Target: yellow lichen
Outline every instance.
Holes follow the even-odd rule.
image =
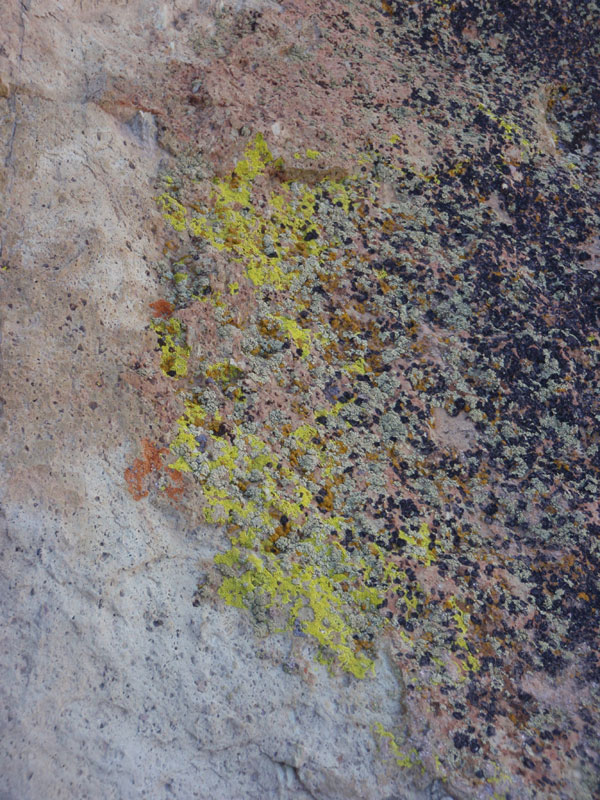
[[[534,148],[530,141],[525,138],[523,129],[517,124],[509,121],[495,114],[481,103],[476,107],[490,119],[497,123],[503,132],[505,139],[510,142],[518,141],[521,147],[526,153],[533,152]]]
[[[190,348],[180,342],[185,342],[184,326],[178,318],[172,317],[167,320],[159,320],[152,323],[152,327],[158,335],[161,352],[161,370],[170,377],[177,378],[184,377],[187,373]]]
[[[303,632],[313,637],[322,648],[320,657],[323,662],[332,664],[336,659],[341,667],[359,678],[363,678],[374,671],[373,661],[362,651],[356,651],[352,628],[345,620],[343,603],[336,589],[334,580],[321,572],[313,565],[292,564],[290,574],[285,573],[276,559],[269,553],[258,555],[250,552],[245,556],[249,568],[238,577],[225,577],[218,593],[228,604],[239,607],[246,607],[250,601],[250,596],[257,592],[267,599],[266,608],[288,606],[287,628],[291,628],[295,623],[299,624]],[[310,611],[310,619],[301,618],[300,613],[304,609]],[[370,596],[361,600],[365,602],[373,600]]]
[[[470,653],[465,636],[469,630],[467,621],[468,617],[458,606],[454,597],[449,597],[445,604],[447,608],[453,611],[453,618],[460,634],[456,639],[457,645],[464,651],[466,651],[466,658],[469,671],[478,671],[481,666],[480,661]]]
[[[347,445],[327,434],[327,429],[350,427],[342,411],[356,399],[341,400],[324,409],[299,409],[300,419],[281,434],[293,445],[288,458],[280,455],[277,435],[264,440],[232,421],[228,405],[207,413],[196,397],[188,397],[171,446],[174,471],[194,474],[200,485],[206,521],[226,525],[232,548],[215,560],[226,571],[219,594],[230,604],[251,608],[258,593],[271,609],[279,608],[289,625],[296,623],[320,645],[322,659],[336,663],[361,678],[374,668],[363,632],[385,622],[375,612],[390,589],[397,595],[397,609],[407,620],[415,616],[423,590],[375,544],[362,542],[355,521],[337,512],[336,487],[341,483],[340,458]],[[230,268],[223,290],[197,299],[231,311],[236,303],[232,298],[242,289],[264,299],[271,290],[290,290],[310,259],[319,273],[331,276],[331,266],[343,251],[344,246],[318,224],[317,205],[324,197],[347,214],[356,195],[353,180],[315,179],[316,170],[288,170],[287,174],[307,176],[311,184],[282,180],[287,171],[272,155],[262,135],[255,136],[232,171],[214,181],[207,206],[184,207],[175,196],[172,181],[158,200],[168,223],[178,231],[186,231],[228,256]],[[259,335],[282,342],[287,338],[304,359],[315,358],[338,340],[338,327],[311,328],[307,302],[296,303],[297,317],[289,315],[293,300],[276,313],[266,313],[256,322]],[[218,385],[228,399],[242,396],[244,371],[230,359],[211,362],[206,357],[195,374]],[[167,364],[176,377],[185,374],[189,353],[181,323],[174,318],[155,324],[172,359]],[[405,554],[428,568],[437,559],[426,522],[415,533],[397,532],[406,545]],[[350,348],[341,367],[347,374],[361,376],[377,369],[374,359]],[[459,609],[453,609],[460,648],[467,651],[467,665],[477,668],[466,644],[466,622]],[[334,538],[345,532],[353,541],[352,555]],[[385,269],[375,272],[383,292],[391,290]],[[345,313],[339,323],[355,331],[359,324]],[[310,487],[318,480],[326,492],[314,498]],[[439,182],[439,176],[412,172],[428,182]],[[264,193],[275,177],[279,180],[278,190]],[[188,280],[188,272],[175,273],[174,282]],[[408,645],[412,642],[403,630],[398,634]],[[307,150],[305,158],[315,158],[320,154]],[[412,591],[402,592],[402,583],[410,584]],[[370,452],[365,460],[377,460],[377,454]],[[322,429],[322,416],[332,420]],[[185,255],[174,266],[187,264]],[[453,174],[459,174],[464,165],[458,164]]]
[[[296,347],[302,349],[302,355],[305,359],[311,350],[311,334],[310,330],[301,328],[294,320],[281,316],[274,317],[279,321],[284,331],[294,343]]]
[[[354,374],[365,375],[367,369],[365,360],[362,356],[355,361],[345,367],[345,371],[350,374]]]
[[[290,267],[299,257],[315,256],[320,260],[331,243],[320,240],[318,228],[313,222],[318,195],[325,190],[348,212],[351,200],[347,185],[340,181],[325,180],[314,190],[305,186],[299,196],[293,195],[289,181],[281,183],[282,193],[273,192],[268,199],[269,214],[253,201],[253,182],[269,168],[277,169],[283,163],[273,157],[263,137],[259,133],[245,150],[244,156],[229,175],[215,180],[211,196],[210,210],[189,216],[187,209],[168,191],[159,196],[158,201],[167,222],[177,231],[188,230],[194,236],[202,238],[218,250],[228,252],[234,260],[243,264],[246,276],[255,287],[269,286],[278,289],[288,288],[298,273]],[[232,295],[239,289],[239,281],[229,285]],[[319,155],[316,151],[309,150],[306,157],[313,158]],[[265,241],[271,241],[271,250],[265,250]],[[303,340],[302,347],[307,348],[307,342]]]
[[[408,534],[401,530],[397,532],[398,537],[406,542],[410,545],[410,549],[427,567],[431,564],[435,556],[435,551],[429,546],[429,527],[424,521],[420,526],[418,531],[415,535]]]
[[[379,737],[381,741],[385,741],[389,750],[398,766],[404,768],[421,767],[421,771],[424,772],[423,762],[419,757],[417,751],[414,747],[405,753],[400,748],[393,733],[385,728],[380,722],[376,722],[372,727],[374,734]]]
[[[309,444],[309,443],[314,437],[318,436],[318,430],[313,426],[306,424],[299,427],[294,431],[293,435],[297,440],[305,445]]]

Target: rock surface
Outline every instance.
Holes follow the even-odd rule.
[[[283,798],[429,800],[497,797],[592,800],[598,792],[597,543],[597,332],[592,300],[597,293],[599,159],[597,49],[600,12],[596,3],[426,2],[281,2],[7,0],[0,33],[0,284],[2,295],[0,423],[2,430],[0,593],[3,603],[0,698],[2,798]],[[300,561],[334,607],[343,591],[350,599],[337,635],[308,636],[311,619],[298,612],[285,633],[273,593],[241,592],[232,551],[241,511],[211,502],[205,474],[225,465],[203,454],[225,436],[237,446],[249,432],[231,424],[247,394],[257,399],[247,423],[274,448],[278,419],[307,446],[301,454],[281,447],[282,468],[298,488],[301,473],[324,482],[306,517],[331,521],[330,538],[354,571],[352,586]],[[284,586],[307,534],[282,511],[256,550]],[[308,288],[331,305],[312,301],[298,318],[281,288],[303,258]],[[344,453],[362,440],[366,476],[349,485],[347,461],[318,466],[338,439]],[[277,192],[290,190],[312,207],[307,226],[272,214]],[[212,429],[183,411],[202,379],[216,403]],[[255,372],[237,395],[235,383],[257,360],[282,351],[282,372]],[[303,428],[290,377],[306,385],[303,396],[315,419]],[[263,511],[274,518],[277,477],[266,471]],[[257,289],[263,262],[280,268],[282,285]],[[361,528],[338,536],[354,497]],[[310,273],[313,254],[332,256],[326,270]],[[378,628],[371,606],[377,597],[390,624]],[[360,432],[354,438],[327,420],[332,414]],[[256,356],[250,353],[249,330],[262,331]],[[358,397],[362,416],[340,408]],[[343,261],[358,285],[334,272]],[[238,488],[253,482],[234,467]],[[385,578],[372,576],[385,557]]]
[[[192,13],[195,20],[210,19],[214,8],[158,2],[78,4],[9,2],[3,11],[0,37],[2,198],[2,540],[1,549],[2,643],[0,795],[8,800],[82,798],[378,797],[396,792],[397,776],[377,753],[371,727],[377,720],[389,727],[401,712],[401,691],[384,654],[376,681],[332,680],[325,668],[308,661],[299,675],[282,670],[299,644],[284,637],[256,641],[248,618],[212,598],[193,606],[198,580],[223,544],[217,531],[164,503],[135,502],[123,477],[142,437],[158,435],[142,398],[126,379],[138,355],[155,347],[147,305],[160,294],[151,264],[158,259],[162,221],[153,200],[153,186],[162,152],[156,143],[154,110],[119,100],[102,102],[114,81],[134,92],[140,80],[194,55],[176,19]]]

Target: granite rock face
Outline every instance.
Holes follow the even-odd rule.
[[[6,798],[319,798],[592,800],[598,793],[598,416],[598,181],[600,166],[598,53],[600,10],[596,2],[339,2],[207,1],[44,2],[8,0],[0,33],[0,242],[2,425],[0,582],[3,607],[0,771]]]

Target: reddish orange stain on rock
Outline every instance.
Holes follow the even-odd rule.
[[[124,475],[130,494],[137,501],[149,495],[149,491],[144,486],[144,479],[154,471],[159,471],[162,466],[161,455],[168,452],[167,448],[159,447],[145,438],[142,442],[142,457],[135,459],[133,465],[125,470]]]
[[[173,304],[163,299],[159,299],[149,304],[150,308],[155,312],[155,316],[163,318],[169,318],[173,312],[174,308]]]

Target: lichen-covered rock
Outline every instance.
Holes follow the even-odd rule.
[[[378,748],[373,725],[393,726],[402,715],[402,694],[391,663],[383,654],[377,680],[351,683],[333,679],[325,668],[307,659],[302,638],[256,639],[248,619],[199,587],[225,543],[222,534],[202,523],[189,496],[186,510],[174,508],[168,493],[148,495],[180,405],[153,352],[160,328],[149,321],[167,307],[153,269],[162,256],[163,222],[154,201],[154,183],[164,154],[154,139],[162,111],[135,99],[136,86],[155,70],[166,77],[172,59],[192,59],[191,26],[175,27],[170,3],[39,4],[14,2],[3,8],[0,57],[1,187],[2,396],[1,547],[2,640],[0,794],[11,800],[66,798],[206,797],[378,797],[382,786],[389,795],[398,791],[399,779],[385,749]],[[110,94],[113,80],[131,95]]]
[[[2,331],[4,437],[2,503],[7,526],[1,557],[5,603],[4,761],[9,797],[96,797],[540,798],[590,800],[598,795],[597,683],[598,393],[597,282],[600,154],[598,60],[600,7],[594,2],[423,2],[171,3],[136,0],[123,5],[10,3],[0,42],[0,121],[3,145],[1,260],[5,312]]]

